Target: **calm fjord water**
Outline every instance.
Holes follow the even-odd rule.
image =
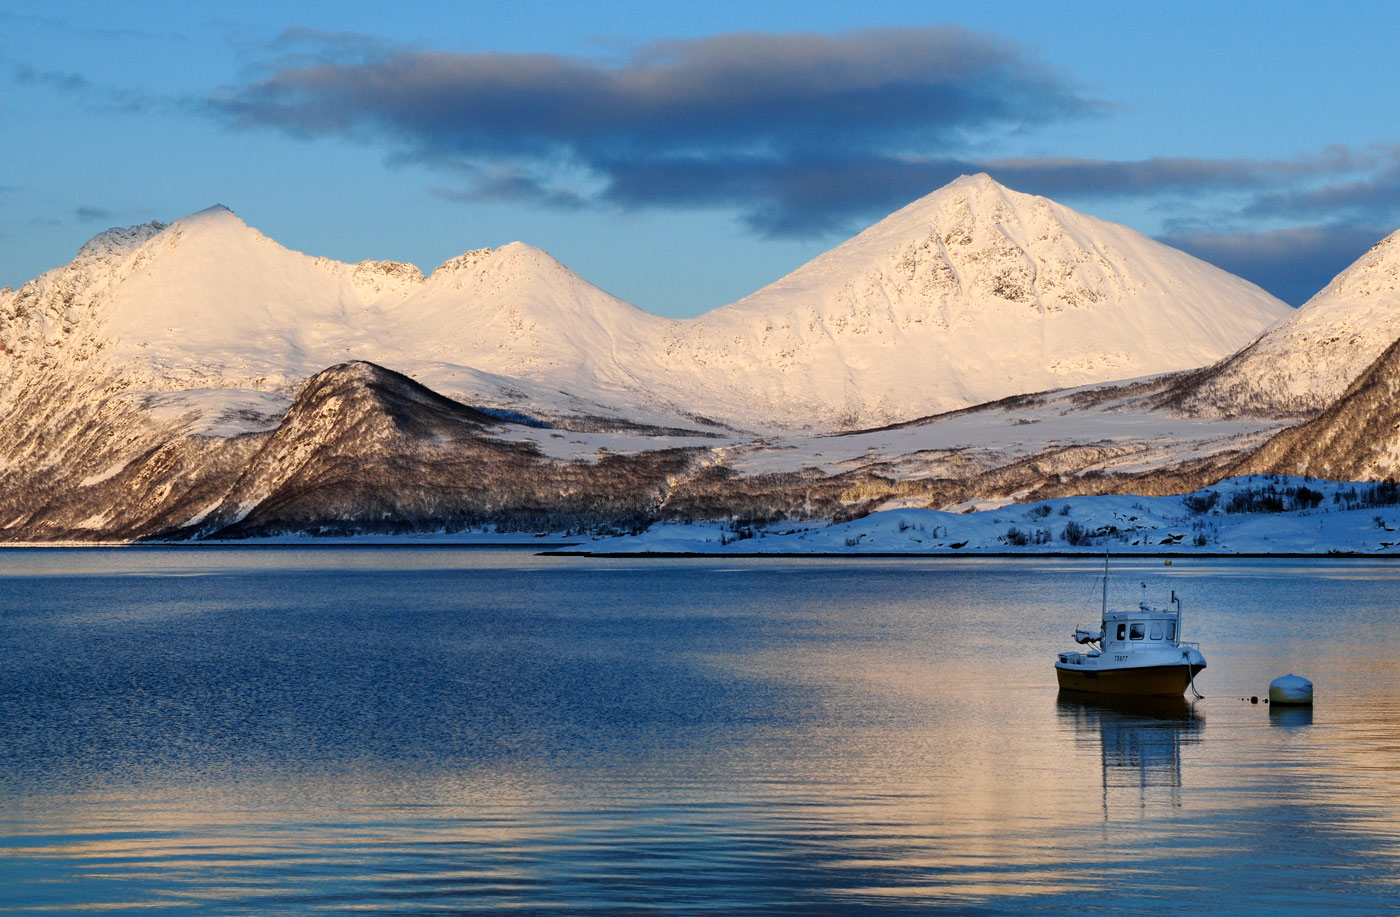
[[[1139,560],[1117,562],[1109,598],[1119,606],[1177,591],[1185,599],[1185,631],[1207,654],[1203,702],[1124,710],[1059,699],[1050,664],[1075,625],[1097,623],[1099,565],[1093,560],[586,560],[495,549],[222,548],[0,551],[0,914],[108,908],[237,914],[513,910],[839,913],[941,907],[962,912],[1173,907],[1226,911],[1379,911],[1400,901],[1400,566],[1375,561]],[[1280,712],[1239,700],[1293,670],[1317,682],[1316,710]]]

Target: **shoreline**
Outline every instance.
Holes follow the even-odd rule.
[[[672,552],[658,551],[634,552],[541,551],[540,556],[576,556],[613,559],[640,558],[664,559],[669,558],[821,558],[858,559],[862,558],[951,559],[969,558],[980,559],[1036,559],[1045,558],[1102,560],[1104,552],[945,552],[931,553],[895,552],[748,552],[741,553],[719,552]],[[1400,559],[1400,553],[1326,552],[1249,552],[1229,553],[1223,552],[1177,553],[1155,552],[1108,552],[1116,560],[1139,558],[1158,558],[1170,560],[1185,558],[1231,559],[1235,558],[1256,559],[1276,558],[1281,559]]]
[[[1103,551],[1037,551],[841,552],[837,551],[817,552],[594,551],[580,549],[580,542],[546,543],[516,540],[485,541],[371,540],[304,539],[292,541],[106,542],[42,542],[0,543],[0,550],[87,549],[217,549],[244,548],[272,549],[291,548],[378,548],[533,549],[538,557],[584,557],[608,559],[753,559],[758,558],[875,559],[1103,559]],[[1377,559],[1400,560],[1400,552],[1217,552],[1109,551],[1108,555],[1117,560],[1143,558],[1170,560],[1191,558],[1212,559]]]

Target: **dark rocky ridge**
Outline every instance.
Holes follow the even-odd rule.
[[[325,535],[461,530],[470,526],[489,525],[518,530],[637,526],[650,518],[665,495],[668,478],[684,472],[698,450],[666,449],[626,456],[605,455],[596,462],[560,461],[542,456],[533,444],[508,441],[491,434],[504,426],[500,420],[439,395],[407,377],[371,363],[355,362],[333,366],[308,380],[284,418],[233,483],[219,506],[196,525],[152,534],[159,537],[237,538],[302,532]]]
[[[1022,457],[987,455],[872,456],[837,474],[814,469],[739,475],[702,436],[691,446],[590,453],[588,458],[552,459],[536,443],[558,431],[511,423],[440,395],[399,373],[362,361],[324,369],[305,383],[273,429],[227,437],[203,433],[197,414],[157,423],[147,396],[116,393],[92,401],[55,383],[27,388],[24,396],[62,409],[0,419],[10,461],[0,475],[0,539],[11,541],[100,541],[230,539],[291,534],[338,535],[459,531],[488,525],[503,531],[626,531],[658,521],[727,520],[744,522],[856,517],[896,498],[906,505],[952,506],[974,498],[1026,501],[1083,494],[1124,493],[1159,495],[1192,491],[1238,473],[1273,471],[1355,479],[1388,477],[1383,457],[1398,450],[1400,349],[1398,342],[1357,381],[1342,400],[1309,424],[1282,432],[1255,452],[1257,438],[1224,445],[1210,455],[1145,472],[1113,473],[1096,470],[1139,455],[1149,445],[1129,442],[1059,444]],[[1151,398],[1165,380],[1113,392]]]

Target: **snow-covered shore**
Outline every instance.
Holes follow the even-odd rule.
[[[1393,484],[1344,483],[1272,475],[1257,475],[1229,479],[1191,494],[1162,497],[1119,495],[1071,497],[960,514],[922,509],[892,509],[840,524],[782,522],[763,526],[736,524],[655,525],[642,534],[591,540],[578,549],[591,554],[912,554],[984,554],[1101,553],[1107,549],[1116,554],[1400,554],[1400,490]]]

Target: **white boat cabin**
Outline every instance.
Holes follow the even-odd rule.
[[[1103,631],[1099,642],[1104,651],[1121,651],[1142,646],[1177,646],[1179,618],[1177,612],[1148,608],[1144,605],[1133,611],[1109,611],[1104,614]]]
[[[1179,638],[1180,611],[1151,608],[1144,603],[1134,610],[1109,610],[1104,612],[1101,627],[1095,630],[1078,629],[1074,634],[1077,643],[1091,645],[1089,653],[1067,653],[1059,655],[1061,663],[1080,664],[1088,658],[1095,658],[1105,653],[1120,654],[1137,651],[1177,648],[1182,645]]]

